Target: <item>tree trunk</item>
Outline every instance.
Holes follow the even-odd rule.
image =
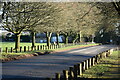
[[[79,42],[82,42],[82,35],[80,30],[79,35]]]
[[[66,35],[65,38],[65,44],[68,44],[68,35]]]
[[[15,34],[15,49],[19,49],[20,45],[20,34]]]
[[[75,42],[78,38],[78,33],[75,37],[74,41],[73,39],[73,45]]]
[[[59,45],[59,33],[56,33],[57,37],[57,45]]]
[[[52,32],[46,32],[47,43],[48,49],[50,45],[50,43]]]
[[[35,37],[35,32],[31,32],[32,38],[32,47],[35,47],[35,40],[36,42]]]

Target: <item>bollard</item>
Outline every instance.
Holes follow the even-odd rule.
[[[60,80],[60,73],[56,73],[56,75],[55,80]]]
[[[30,51],[30,47],[28,45],[28,51]]]
[[[64,80],[68,80],[68,71],[67,70],[63,70],[63,76]]]
[[[93,56],[92,61],[92,66],[95,66],[95,58]]]
[[[69,67],[69,80],[73,80],[74,76],[74,72],[73,74],[74,68],[73,67]]]
[[[7,46],[5,52],[8,53],[8,48]]]
[[[37,50],[39,50],[39,44],[37,47]]]
[[[33,47],[31,45],[31,51],[33,51]]]
[[[77,73],[78,73],[77,69],[77,65],[74,65],[74,72],[73,70],[74,75],[74,79],[76,80],[77,78]]]
[[[20,52],[22,52],[22,47],[20,47]]]
[[[99,58],[97,54],[95,57],[95,62],[96,64],[99,63]]]
[[[34,50],[36,50],[36,46],[34,46]]]
[[[85,62],[86,61],[82,62],[82,72],[86,71],[85,70],[85,64],[86,66]]]
[[[11,53],[13,53],[13,47],[11,47]]]
[[[89,69],[88,68],[88,60],[84,61],[86,62],[85,70]]]
[[[0,48],[0,53],[2,53],[2,48]]]
[[[24,52],[26,52],[26,46],[24,46]]]
[[[78,68],[78,75],[81,76],[82,74],[82,63],[78,63],[80,64],[77,64]]]
[[[91,68],[91,58],[87,61],[89,61],[89,68]]]
[[[42,48],[42,45],[40,45],[40,50],[44,50]]]
[[[106,55],[107,58],[109,55],[109,50],[107,50]]]
[[[113,49],[110,49],[110,56],[113,52]]]
[[[45,46],[43,44],[42,48],[43,46],[43,50],[45,50]]]

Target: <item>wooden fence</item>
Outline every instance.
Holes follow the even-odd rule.
[[[55,73],[55,79],[49,78],[46,80],[76,80],[81,76],[83,72],[86,72],[84,71],[92,67],[93,66],[94,66],[99,63],[100,59],[105,58],[109,56],[113,53],[113,50],[118,50],[118,48],[114,48],[116,49],[110,49],[101,53],[98,54],[86,60],[74,65],[74,66],[69,67],[69,69],[67,70],[63,70],[63,73],[61,74],[59,73]]]

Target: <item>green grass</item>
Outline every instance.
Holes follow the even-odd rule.
[[[14,47],[15,46],[15,42],[0,42],[2,48],[9,47]],[[26,43],[28,42],[22,42],[21,41],[20,46],[32,46],[32,43],[28,43],[30,42]],[[46,43],[37,43],[34,45],[46,45]]]
[[[94,43],[93,44],[81,45],[68,46],[69,47],[59,48],[54,51],[63,50],[74,48],[79,47],[88,46],[99,45]]]
[[[118,70],[118,66],[119,65],[118,63],[119,60],[118,55],[120,52],[120,51],[114,51],[112,55],[106,58],[100,60],[99,64],[98,64],[95,66],[94,66],[91,68],[85,71],[81,77],[88,78],[112,78],[116,77],[116,79],[118,75],[120,75],[117,70]],[[114,75],[113,73],[114,71]]]
[[[30,54],[38,52],[52,51],[56,51],[69,49],[78,47],[83,46],[87,46],[98,45],[96,44],[89,44],[85,45],[78,45],[70,46],[62,48],[54,49],[49,50],[45,50],[33,51],[25,52],[21,51],[23,52],[13,53],[15,52],[11,53],[8,53],[2,52],[2,56],[1,54],[0,59],[8,58],[12,57],[26,54]],[[14,43],[12,42],[4,42],[2,43],[4,48],[7,46],[10,47],[14,46]],[[31,45],[31,43],[21,43],[21,47],[22,46],[26,45],[27,46]],[[36,45],[45,45],[47,43],[41,43],[43,44],[39,43],[36,43]],[[62,43],[61,42],[61,44],[62,44]],[[10,48],[9,47],[9,49],[10,49]]]

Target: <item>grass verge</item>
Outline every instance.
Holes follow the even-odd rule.
[[[95,66],[94,66],[91,68],[85,71],[81,77],[86,78],[119,78],[120,74],[119,69],[120,67],[119,58],[118,54],[119,56],[120,51],[114,51],[113,54],[112,54],[108,57],[100,60],[99,64],[98,64]]]
[[[62,48],[54,49],[48,50],[44,50],[34,51],[26,52],[12,53],[8,53],[2,52],[2,56],[1,54],[0,59],[11,58],[12,58],[22,55],[31,54],[41,52],[41,53],[50,52],[58,51],[71,49],[81,47],[85,47],[90,46],[97,45],[99,44],[88,44],[86,45],[78,45],[70,46]]]

